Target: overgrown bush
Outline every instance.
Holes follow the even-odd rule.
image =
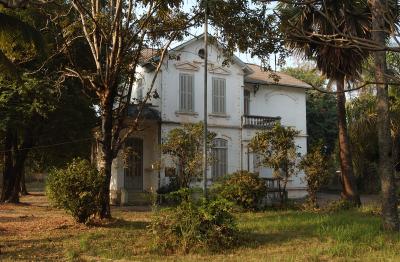
[[[213,184],[212,193],[233,202],[239,206],[245,209],[257,209],[259,206],[263,198],[265,197],[267,189],[265,183],[258,175],[244,171],[238,171],[234,173],[223,178],[219,181]]]
[[[355,207],[353,203],[352,202],[345,199],[341,199],[333,201],[332,201],[327,204],[322,210],[328,213],[333,213],[344,210],[348,210],[353,208]]]
[[[100,197],[102,185],[104,184],[104,178],[87,160],[75,159],[64,168],[51,170],[47,178],[46,185],[46,193],[52,203],[56,206],[64,209],[72,215],[78,223],[86,223],[91,216],[94,215],[100,211]]]
[[[320,188],[329,181],[330,173],[330,161],[328,157],[323,153],[323,149],[322,144],[317,144],[303,157],[300,164],[300,168],[304,170],[305,174],[304,180],[307,184],[307,188],[308,198],[306,204],[306,208],[318,208],[317,197],[317,193]]]
[[[177,177],[170,177],[169,182],[169,183],[164,185],[157,189],[157,193],[160,194],[166,194],[177,191],[179,190],[180,186],[176,178]]]
[[[231,247],[235,244],[237,236],[237,230],[235,220],[232,214],[230,213],[231,205],[227,200],[223,199],[208,201],[203,200],[194,201],[191,197],[190,190],[184,189],[179,191],[181,202],[177,207],[160,210],[156,210],[149,228],[150,233],[153,237],[154,241],[154,249],[163,253],[188,253],[192,251],[215,251]]]

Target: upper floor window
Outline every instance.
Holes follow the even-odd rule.
[[[212,80],[212,101],[213,99],[212,108],[212,112],[218,114],[225,114],[226,112],[226,80],[221,78],[215,78],[215,76]]]
[[[215,179],[219,177],[223,176],[227,174],[228,160],[228,146],[227,148],[228,143],[226,139],[216,138],[218,139],[214,139],[213,144],[212,151],[214,160],[212,167],[212,178]]]
[[[143,99],[143,79],[138,79],[137,82],[137,86],[136,95],[138,102],[142,101]]]
[[[249,115],[250,113],[250,91],[245,89],[244,92],[244,115]]]
[[[183,112],[193,112],[194,110],[194,76],[189,74],[180,74],[179,85],[179,110]]]

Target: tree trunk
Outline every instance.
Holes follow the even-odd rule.
[[[5,202],[18,203],[21,190],[21,181],[23,173],[25,163],[29,150],[26,148],[30,148],[32,145],[32,128],[26,128],[24,137],[23,141],[20,147],[18,145],[18,137],[17,133],[10,130],[6,131],[5,145],[4,164],[3,190],[1,200],[1,202]]]
[[[101,206],[100,217],[104,219],[105,218],[111,218],[110,201],[110,190],[111,172],[111,168],[113,159],[112,140],[113,132],[112,134],[113,120],[113,106],[111,98],[104,101],[102,106],[103,110],[101,118],[102,123],[100,147],[100,152],[101,154],[99,166],[99,170],[105,177],[104,184],[102,189],[101,198]]]
[[[20,187],[21,187],[20,189],[21,195],[29,195],[29,192],[27,191],[25,179],[25,168],[22,169],[21,180]]]
[[[3,179],[2,192],[0,202],[9,202],[11,199],[12,194],[15,182],[15,178],[13,170],[14,165],[13,164],[13,134],[11,130],[7,129],[6,131],[4,143],[4,152],[3,159],[4,163],[3,170]]]
[[[361,205],[360,197],[358,192],[356,183],[353,171],[352,160],[348,135],[347,131],[346,110],[345,106],[346,100],[344,89],[344,76],[343,76],[336,80],[337,88],[337,107],[338,127],[339,153],[341,172],[341,178],[343,190],[342,193],[342,197],[347,200],[352,202],[357,206]]]
[[[382,207],[383,227],[388,230],[397,231],[399,230],[399,220],[397,206],[397,200],[393,166],[392,145],[390,130],[389,101],[388,94],[388,86],[385,84],[376,84],[377,94],[377,112],[378,120],[377,124],[378,132],[379,160],[379,171],[381,182]],[[387,1],[381,0],[370,0],[370,2],[372,13],[372,24],[373,28],[372,35],[373,40],[379,45],[385,46],[386,35],[384,30],[385,28],[385,19],[384,14],[387,13],[385,9]],[[385,83],[386,61],[386,52],[382,51],[374,52],[375,68],[375,77],[377,83]]]

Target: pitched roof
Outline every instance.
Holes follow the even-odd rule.
[[[146,48],[141,50],[140,62],[145,63],[143,62],[148,62],[150,58],[155,57],[153,56],[159,55],[159,50],[157,49],[150,48]]]
[[[247,64],[253,71],[254,72],[250,74],[245,76],[245,82],[249,83],[262,84],[272,84],[284,86],[289,86],[303,88],[310,88],[312,87],[308,84],[302,81],[284,73],[280,72],[274,72],[264,71],[260,66],[253,64]],[[279,78],[278,82],[276,81],[275,80],[271,74],[275,75]]]

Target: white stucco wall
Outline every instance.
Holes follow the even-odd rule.
[[[301,132],[301,135],[306,135],[306,96],[305,94],[306,90],[302,88],[280,86],[276,85],[261,85],[258,91],[254,95],[254,92],[250,92],[250,115],[268,116],[275,117],[281,117],[281,124],[285,126],[290,126],[295,128]],[[246,84],[246,87],[250,89],[252,88],[250,84]]]
[[[132,137],[139,138],[143,140],[143,190],[149,192],[157,189],[158,183],[158,170],[153,170],[153,165],[159,161],[160,157],[158,141],[158,136],[159,130],[158,123],[151,121],[153,122],[144,123],[142,127],[142,131],[135,132]],[[121,150],[118,155],[114,160],[112,164],[112,175],[110,189],[116,191],[121,190],[124,186],[124,169],[123,150]]]
[[[223,57],[216,46],[209,46],[208,100],[208,122],[210,131],[217,132],[217,138],[225,138],[228,142],[228,174],[241,169],[254,171],[252,154],[248,155],[247,142],[260,130],[241,128],[241,117],[244,111],[243,92],[245,87],[250,90],[250,115],[281,117],[281,123],[285,126],[291,126],[302,132],[296,139],[296,143],[299,147],[299,152],[304,155],[307,151],[306,114],[306,102],[305,89],[275,85],[261,85],[257,92],[253,93],[253,84],[244,84],[244,71],[237,63],[222,68]],[[161,112],[162,124],[161,129],[162,137],[166,136],[171,129],[179,127],[181,123],[196,123],[203,120],[204,62],[197,54],[199,49],[203,48],[203,40],[199,39],[177,51],[170,52],[179,57],[179,60],[170,59],[165,62],[156,80],[153,90],[157,90],[160,99],[151,99],[150,104],[158,106],[155,108]],[[158,171],[151,170],[151,164],[160,159],[158,140],[158,128],[154,127],[135,135],[144,139],[144,190],[150,191],[150,187],[157,188],[158,182]],[[188,73],[194,75],[194,112],[190,114],[179,113],[179,73]],[[226,115],[222,116],[212,115],[212,77],[224,78],[226,82]],[[292,178],[288,186],[290,197],[301,197],[305,195],[305,185],[301,178],[305,175],[301,173],[296,177]],[[117,158],[113,164],[112,188],[117,189],[123,188],[123,164]],[[146,68],[138,68],[138,73],[143,79],[143,96],[147,93],[155,72],[146,72]],[[271,171],[265,168],[260,170],[260,176],[269,176]],[[169,182],[164,176],[164,171],[161,169],[161,185]],[[133,94],[137,94],[137,87],[134,87]],[[208,176],[211,180],[211,167]]]

